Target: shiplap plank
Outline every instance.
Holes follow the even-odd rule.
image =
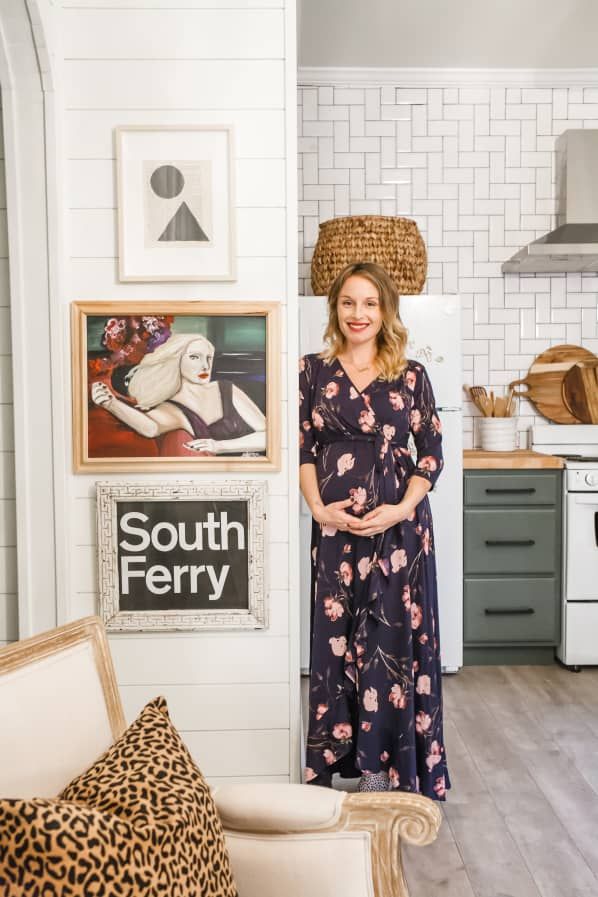
[[[237,259],[237,279],[232,283],[219,282],[157,283],[151,285],[151,298],[172,300],[199,299],[224,300],[264,300],[284,302],[286,297],[286,259],[281,256],[276,258],[246,257]],[[119,282],[115,259],[72,258],[67,273],[69,281],[68,291],[70,296],[77,299],[95,299],[99,296],[106,300],[122,300],[145,299],[149,296],[147,283]]]
[[[5,163],[3,159],[0,159],[0,209],[6,211],[6,194],[5,171]]]
[[[264,636],[277,637],[286,636],[288,632],[289,614],[289,595],[287,590],[269,590],[269,624],[267,629],[263,630]],[[74,620],[86,616],[99,614],[99,596],[95,593],[78,592],[71,596],[69,611],[69,619]]]
[[[66,109],[109,109],[117,111],[123,109],[181,109],[266,108],[279,109],[284,107],[284,67],[282,61],[219,61],[112,60],[107,62],[99,61],[67,61],[64,65],[64,100]]]
[[[269,609],[269,621],[267,629],[262,631],[263,636],[276,637],[287,636],[289,628],[289,590],[273,589],[268,591]],[[95,593],[81,593],[77,592],[71,597],[69,619],[74,620],[86,616],[100,614],[99,596]]]
[[[182,737],[199,767],[205,776],[226,776],[286,775],[289,771],[289,738],[288,729],[280,730],[219,732],[209,733],[181,732]]]
[[[98,589],[97,554],[94,547],[84,546],[73,546],[71,557],[73,572],[73,581],[77,586],[79,592],[97,593]],[[279,543],[278,547],[274,550],[267,552],[268,585],[271,590],[288,590],[288,571],[286,561],[287,552],[284,543]],[[285,564],[281,563],[281,558],[285,556]]]
[[[117,208],[116,183],[116,166],[112,160],[72,160],[66,163],[66,204],[69,209],[113,209]],[[242,159],[235,163],[236,208],[249,207],[283,207],[285,203],[285,162],[280,159]]]
[[[14,451],[0,451],[0,498],[11,499],[15,499],[15,462]]]
[[[149,685],[120,687],[120,693],[127,720],[132,721],[146,704],[160,693],[166,698],[172,721],[179,731],[210,731],[284,729],[289,725],[289,687],[286,683],[275,684],[269,683],[258,685],[235,684],[231,685],[193,685],[163,686]]]
[[[14,452],[14,429],[13,408],[12,404],[0,405],[0,452]]]
[[[11,355],[11,326],[10,309],[7,307],[0,307],[0,355]]]
[[[285,132],[284,111],[264,109],[255,110],[233,109],[195,110],[191,111],[174,109],[154,110],[133,110],[114,111],[98,110],[73,110],[65,113],[65,154],[68,159],[115,159],[114,127],[118,126],[147,125],[228,124],[234,128],[234,151],[236,158],[285,158]]]
[[[97,540],[96,517],[96,504],[95,499],[76,498],[73,505],[74,523],[73,529],[74,539],[74,544],[78,546],[95,546]],[[288,543],[288,500],[286,496],[279,496],[269,495],[267,505],[267,517],[268,539],[269,543]]]
[[[17,570],[16,547],[0,547],[0,594],[15,594],[17,591]]]
[[[285,255],[286,236],[285,210],[280,208],[268,209],[236,209],[238,256],[280,257]],[[67,215],[70,240],[70,255],[76,258],[116,258],[117,252],[116,213],[112,210],[87,210],[71,210]]]
[[[282,59],[284,55],[284,12],[276,9],[258,9],[248,10],[219,8],[215,3],[213,8],[201,10],[161,9],[145,9],[142,14],[137,10],[124,8],[107,10],[95,8],[68,11],[62,18],[61,31],[64,59],[107,59],[166,59],[179,61],[185,59]]]
[[[0,594],[0,641],[8,642],[17,640],[18,636],[18,603],[16,594]]]
[[[3,209],[0,215],[0,259],[8,259],[8,227],[7,222],[6,213]]]
[[[0,404],[8,404],[12,403],[13,396],[12,377],[12,360],[10,355],[0,355]]]
[[[288,638],[272,638],[256,633],[197,633],[156,636],[110,636],[110,644],[119,683],[123,685],[142,685],[147,683],[163,685],[174,684],[278,683],[288,682]]]
[[[10,293],[9,270],[8,259],[4,258],[0,258],[0,307],[6,307],[10,305]]]
[[[70,556],[72,567],[73,582],[77,583],[78,592],[98,592],[97,553],[95,548],[84,545],[74,546]],[[285,591],[288,587],[288,566],[289,562],[288,553],[285,544],[281,542],[273,551],[266,549],[266,564],[268,572],[268,587],[274,591]]]
[[[16,501],[13,499],[4,499],[0,498],[0,546],[7,547],[16,547]]]
[[[223,8],[237,9],[282,8],[285,0],[63,0],[59,5],[66,9],[84,9],[88,8],[111,9],[166,9],[170,10],[174,8],[178,10],[201,9],[208,9],[217,6]]]
[[[91,474],[80,474],[71,481],[72,498],[87,498],[95,501],[98,473]],[[288,460],[284,455],[280,471],[267,474],[268,496],[280,496],[288,494]],[[164,482],[164,474],[155,474],[127,473],[126,482],[133,484],[147,484],[153,482]],[[245,471],[237,473],[228,473],[218,476],[218,482],[221,478],[229,482],[245,482],[249,476]],[[193,472],[189,470],[189,476],[185,477],[181,474],[180,479],[192,478]],[[216,474],[213,479],[216,481]]]

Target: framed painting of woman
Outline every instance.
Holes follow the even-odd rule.
[[[278,384],[280,380],[278,307],[275,303],[217,302],[105,302],[74,302],[72,306],[73,372],[73,447],[75,472],[145,472],[179,470],[245,471],[279,469],[280,432]]]

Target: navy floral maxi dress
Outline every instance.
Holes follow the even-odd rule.
[[[312,544],[312,606],[310,698],[306,782],[330,786],[333,771],[347,777],[384,771],[389,773],[391,788],[421,793],[441,801],[450,787],[443,741],[440,655],[434,542],[430,504],[426,495],[408,519],[374,537],[360,537],[314,522]],[[433,485],[442,470],[441,428],[428,375],[422,365],[410,360],[403,374],[393,382],[377,379],[361,392],[352,383],[340,361],[325,362],[316,355],[306,355],[300,363],[300,462],[314,464],[323,504],[353,498],[349,512],[361,516],[382,503],[396,504],[404,495],[410,476],[421,476]],[[407,442],[412,433],[418,460],[414,462]]]

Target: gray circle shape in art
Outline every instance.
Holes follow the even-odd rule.
[[[170,199],[174,198],[180,194],[184,186],[185,181],[183,175],[179,169],[172,165],[162,165],[153,172],[150,179],[151,186],[155,194],[159,197],[165,199]]]

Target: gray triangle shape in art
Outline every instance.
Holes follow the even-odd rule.
[[[192,241],[209,241],[209,237],[205,233],[185,202],[183,202],[161,235],[157,240],[165,242]]]

